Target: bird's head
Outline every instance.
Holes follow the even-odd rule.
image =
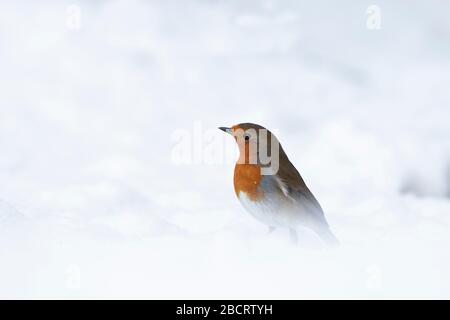
[[[269,168],[278,170],[278,165],[280,154],[284,153],[276,137],[267,129],[259,125],[251,123],[242,123],[229,127],[219,127],[219,129],[233,136],[239,148],[240,154],[237,164],[243,164],[258,165],[265,169]],[[272,174],[274,174],[272,169]]]

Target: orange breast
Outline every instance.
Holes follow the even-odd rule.
[[[261,182],[262,178],[261,173],[261,169],[258,165],[248,164],[238,164],[235,166],[234,177],[234,186],[236,194],[239,198],[239,192],[245,192],[250,199],[254,201],[259,200],[262,196],[262,192],[258,188]]]

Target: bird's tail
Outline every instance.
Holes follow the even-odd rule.
[[[327,245],[331,247],[335,247],[339,246],[340,242],[330,229],[329,227],[324,227],[326,228],[321,228],[315,231],[317,232],[317,233],[320,237]]]

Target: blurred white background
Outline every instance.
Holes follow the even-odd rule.
[[[0,286],[0,298],[450,298],[450,36],[449,3],[442,1],[255,1],[221,0],[159,1],[12,1],[0,0]],[[212,164],[202,162],[180,165],[173,162],[174,132],[201,126],[205,131],[242,122],[256,122],[276,131],[286,151],[323,206],[331,226],[343,244],[337,251],[290,246],[287,235],[280,230],[268,236],[266,228],[240,208],[232,187],[233,163],[227,162]],[[232,158],[236,151],[233,144],[224,144]],[[231,142],[217,129],[218,141]],[[195,141],[206,148],[208,141]]]

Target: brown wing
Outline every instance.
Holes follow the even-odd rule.
[[[284,194],[295,201],[299,201],[304,206],[308,208],[310,212],[324,218],[324,214],[322,209],[319,203],[312,193],[306,185],[303,179],[297,170],[288,158],[281,146],[280,147],[280,165],[277,177],[279,181],[280,187]],[[326,223],[325,219],[322,221]]]

